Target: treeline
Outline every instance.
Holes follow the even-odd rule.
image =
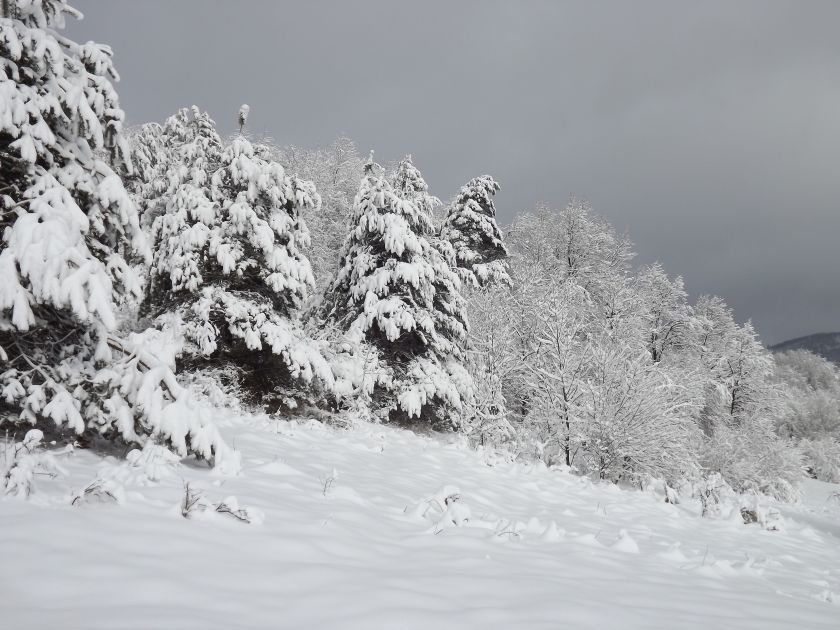
[[[95,44],[76,45],[53,32],[71,9],[61,0],[42,0],[18,6],[15,17],[0,22],[4,98],[0,104],[0,145],[3,241],[0,245],[0,423],[11,428],[35,426],[57,440],[163,442],[178,452],[215,460],[231,455],[212,423],[197,411],[183,383],[212,383],[216,391],[279,415],[358,416],[378,421],[464,432],[477,444],[616,481],[641,483],[660,478],[672,487],[695,482],[792,499],[805,468],[825,480],[840,477],[840,378],[835,367],[805,352],[773,359],[748,323],[740,325],[721,299],[707,296],[690,305],[681,279],[669,277],[658,264],[635,270],[631,243],[581,201],[521,214],[504,231],[496,224],[496,181],[486,174],[470,180],[446,205],[433,196],[410,156],[384,168],[343,138],[321,151],[275,146],[246,137],[248,106],[239,110],[239,134],[225,140],[208,114],[195,107],[124,133],[109,49]]]
[[[787,498],[795,496],[795,483],[804,471],[825,480],[840,480],[840,373],[835,365],[806,351],[774,356],[763,347],[750,323],[738,324],[721,298],[704,295],[691,305],[680,277],[669,277],[659,264],[634,269],[632,244],[582,201],[573,199],[562,209],[541,208],[518,216],[504,231],[508,256],[495,267],[490,283],[462,274],[470,331],[463,363],[472,377],[473,394],[459,415],[459,428],[478,442],[616,480],[663,477],[674,482],[717,474],[737,491],[764,492]],[[318,234],[311,251],[318,277],[330,278],[339,267],[338,248],[327,245],[341,242],[365,162],[348,139],[339,139],[331,148],[314,151],[272,148],[273,155],[328,193],[320,213],[305,214],[313,232]],[[440,212],[436,234],[447,239],[447,227],[463,193]],[[490,227],[474,230],[476,243],[489,233],[488,243],[500,236]],[[492,193],[485,195],[483,205],[492,208]]]

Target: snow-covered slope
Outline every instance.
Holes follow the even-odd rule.
[[[779,352],[802,349],[810,351],[828,360],[836,363],[840,363],[840,332],[832,333],[818,333],[785,341],[770,347],[770,351]]]
[[[814,482],[806,485],[802,506],[779,506],[778,532],[743,523],[738,513],[715,520],[698,517],[695,503],[666,504],[659,493],[618,488],[537,465],[497,461],[458,442],[387,427],[361,424],[345,430],[252,417],[224,417],[222,430],[242,455],[242,474],[224,477],[197,463],[130,462],[79,451],[55,457],[65,472],[54,479],[40,477],[30,499],[0,499],[0,529],[4,541],[0,574],[0,626],[12,629],[229,628],[559,628],[678,628],[837,629],[840,622],[840,505],[829,497],[838,487]],[[180,515],[185,481],[201,492],[208,509],[187,520]],[[70,504],[97,477],[119,504],[94,491]],[[221,501],[254,521],[250,524],[211,510]]]

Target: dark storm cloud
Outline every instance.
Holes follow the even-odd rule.
[[[123,80],[118,89],[131,123],[162,119],[181,106],[195,103],[210,111],[224,131],[233,131],[239,104],[251,104],[250,131],[269,134],[279,142],[310,146],[324,145],[344,133],[386,161],[410,151],[437,195],[447,199],[470,177],[488,171],[503,184],[497,202],[503,222],[540,201],[560,207],[571,193],[590,198],[596,210],[634,238],[640,262],[661,261],[670,273],[683,275],[692,294],[719,293],[734,307],[740,320],[751,316],[766,342],[818,331],[840,330],[840,21],[840,3],[834,2],[461,2],[338,2],[76,1],[86,20],[70,27],[70,36],[112,44]]]

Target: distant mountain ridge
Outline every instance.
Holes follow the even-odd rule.
[[[817,333],[785,341],[769,347],[770,351],[777,352],[799,349],[805,349],[836,363],[840,364],[840,332],[834,332],[832,333]]]

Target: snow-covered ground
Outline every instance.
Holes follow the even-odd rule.
[[[78,451],[55,457],[65,472],[54,479],[39,476],[30,499],[0,499],[0,627],[11,629],[232,628],[575,628],[840,629],[840,504],[829,498],[839,487],[808,482],[800,506],[780,506],[776,532],[743,523],[738,513],[716,519],[700,518],[693,500],[675,506],[664,503],[661,494],[618,488],[533,464],[497,462],[457,441],[364,423],[343,431],[314,423],[287,423],[260,417],[224,417],[221,430],[242,455],[242,474],[227,477],[189,460],[174,465],[135,462]],[[208,509],[187,520],[180,515],[185,482],[200,492]],[[120,503],[97,499],[95,492],[71,502],[97,478]],[[221,502],[247,512],[250,524],[211,510]],[[444,505],[456,489],[460,499]]]

